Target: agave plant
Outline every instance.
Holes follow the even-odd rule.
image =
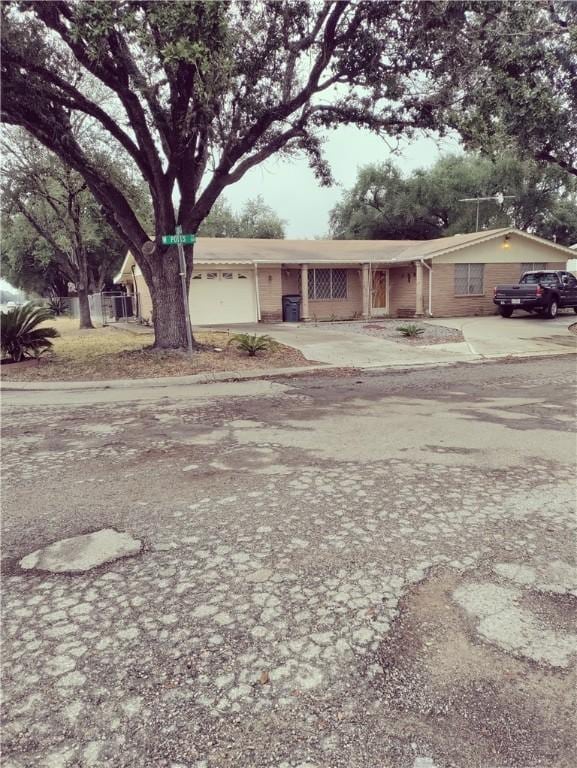
[[[253,335],[244,333],[232,336],[228,341],[228,345],[234,344],[239,349],[247,352],[250,357],[255,356],[257,352],[261,351],[274,350],[277,346],[277,342],[268,335]]]
[[[51,309],[29,303],[19,307],[15,307],[0,315],[1,350],[3,354],[8,356],[15,362],[19,362],[26,356],[37,357],[53,345],[50,340],[60,335],[54,327],[38,327],[44,322],[53,318]]]
[[[410,323],[402,326],[397,327],[397,329],[404,337],[413,338],[418,336],[424,333],[425,329],[420,327],[415,324]]]

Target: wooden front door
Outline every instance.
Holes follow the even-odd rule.
[[[385,310],[386,306],[386,274],[384,270],[377,270],[373,272],[372,283],[372,308],[375,310]]]

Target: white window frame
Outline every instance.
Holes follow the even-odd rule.
[[[308,284],[309,300],[316,301],[346,301],[348,297],[348,270],[343,268],[326,268],[309,268],[308,275]],[[316,297],[316,288],[317,272],[321,271],[329,273],[329,297]],[[334,296],[334,271],[344,272],[344,280],[345,292],[344,296]],[[312,284],[312,292],[311,289],[311,282]]]

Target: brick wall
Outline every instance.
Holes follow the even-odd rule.
[[[259,296],[261,315],[261,322],[277,322],[282,321],[282,283],[281,268],[274,266],[268,267],[259,265],[257,275]]]
[[[484,268],[484,277],[483,294],[478,296],[455,296],[455,264],[443,264],[433,263],[433,304],[432,309],[434,317],[439,317],[488,315],[496,313],[496,307],[493,303],[493,287],[501,283],[517,283],[521,275],[521,263],[485,263]],[[547,269],[565,269],[565,263],[555,263],[547,263]]]
[[[392,317],[401,316],[414,315],[416,308],[416,266],[412,265],[389,270],[390,284],[390,307],[389,312]],[[429,276],[427,268],[423,266],[423,305],[425,314],[428,313],[428,289]]]

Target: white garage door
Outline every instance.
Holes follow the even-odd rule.
[[[191,321],[193,325],[203,325],[249,323],[256,322],[257,318],[255,284],[253,271],[242,270],[195,270],[192,276],[190,294],[190,305]]]

